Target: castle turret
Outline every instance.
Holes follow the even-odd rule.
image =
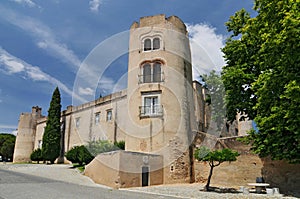
[[[37,119],[41,118],[42,117],[41,110],[42,110],[39,106],[34,106],[31,113],[21,113],[18,126],[18,131],[15,145],[13,162],[30,162],[30,155],[34,149],[34,145],[36,129]]]
[[[180,182],[184,181],[189,182],[191,177],[190,160],[188,149],[192,139],[191,122],[194,114],[193,105],[191,53],[185,25],[178,17],[174,16],[167,18],[163,15],[155,15],[157,16],[144,17],[138,22],[133,23],[130,30],[129,56],[128,73],[128,81],[127,98],[130,126],[127,125],[126,150],[142,152],[162,155],[164,159],[165,173],[164,181]]]

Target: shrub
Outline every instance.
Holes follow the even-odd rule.
[[[107,140],[96,140],[98,141],[93,141],[89,142],[87,146],[86,146],[89,152],[94,156],[96,156],[101,153],[112,151],[119,150],[119,147],[116,146],[109,141]]]
[[[114,142],[114,145],[120,149],[123,150],[125,150],[125,141],[121,140],[123,141]]]
[[[35,150],[31,153],[30,158],[32,161],[37,161],[37,162],[39,165],[39,161],[43,161],[42,152],[43,151],[39,148]]]
[[[84,145],[80,145],[82,146],[76,146],[74,147],[65,154],[65,157],[70,161],[73,163],[78,163],[79,165],[83,165],[83,163],[87,164],[92,161],[94,157],[87,149]]]

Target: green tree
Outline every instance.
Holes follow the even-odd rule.
[[[12,160],[13,158],[14,149],[16,137],[14,135],[10,134],[0,134],[0,155],[2,156],[3,160],[8,160],[8,159]]]
[[[87,164],[91,162],[92,161],[94,157],[87,149],[84,145],[80,145],[82,146],[76,146],[74,147],[66,153],[65,157],[70,161],[73,163],[78,163],[79,165],[83,165],[83,163]]]
[[[39,163],[39,161],[43,161],[42,150],[39,148],[35,150],[31,153],[30,158],[32,161],[37,161],[38,165]]]
[[[212,120],[216,122],[218,130],[221,130],[222,126],[224,125],[226,112],[225,109],[225,105],[224,101],[225,95],[225,89],[220,75],[215,72],[217,71],[213,70],[212,70],[209,75],[205,74],[201,76],[204,86],[208,89],[209,93],[208,99],[207,102],[211,105],[212,111]]]
[[[58,88],[57,86],[55,90],[53,93],[52,98],[48,112],[48,116],[46,125],[43,137],[42,148],[42,155],[44,159],[44,160],[49,161],[53,164],[56,158],[59,157],[60,153],[60,144],[61,134],[60,127],[61,105],[61,100],[60,93]]]
[[[227,161],[231,162],[232,161],[236,161],[236,157],[239,156],[238,152],[232,150],[227,148],[220,150],[211,151],[211,150],[203,146],[195,150],[194,156],[197,160],[202,161],[209,162],[210,168],[209,176],[208,177],[207,184],[205,185],[205,189],[206,191],[210,191],[210,183],[213,172],[214,167],[218,166],[222,163]]]
[[[298,127],[300,122],[300,115],[297,110],[300,108],[300,69],[300,4],[299,0],[278,0],[274,1],[268,0],[256,0],[254,8],[257,12],[257,16],[251,18],[249,14],[244,10],[240,10],[233,16],[229,20],[226,24],[228,29],[232,34],[228,39],[223,50],[227,64],[223,69],[222,77],[226,92],[227,118],[233,121],[237,112],[245,114],[249,119],[253,119],[257,124],[259,132],[251,131],[247,139],[252,143],[252,149],[261,156],[269,156],[273,159],[279,160],[284,159],[294,163],[300,162],[300,131]]]

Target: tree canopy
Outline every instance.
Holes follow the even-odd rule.
[[[237,112],[244,114],[250,119],[254,119],[257,125],[259,132],[253,130],[249,134],[248,141],[252,141],[253,150],[261,156],[266,156],[270,155],[272,159],[282,160],[283,159],[293,163],[300,162],[300,129],[298,128],[300,123],[300,115],[299,111],[300,105],[300,0],[255,0],[255,4],[254,8],[257,12],[257,16],[251,18],[249,14],[243,9],[235,13],[226,24],[228,31],[233,33],[228,39],[223,50],[227,64],[223,68],[222,77],[226,92],[226,98],[227,116],[229,120],[234,121]]]
[[[236,161],[236,157],[239,156],[238,152],[234,151],[230,149],[226,148],[219,150],[215,150],[213,151],[207,148],[202,146],[196,150],[194,156],[197,160],[202,161],[209,162],[210,168],[210,172],[208,178],[207,183],[205,187],[206,191],[210,191],[209,187],[211,179],[213,172],[214,167],[218,166],[222,163],[227,161],[231,162],[232,161]]]
[[[42,155],[44,160],[49,161],[53,164],[55,160],[60,154],[60,149],[61,129],[60,125],[61,109],[61,100],[60,93],[58,88],[57,86],[55,90],[53,93],[52,98],[48,112],[48,116],[42,142]]]
[[[212,120],[217,123],[216,124],[219,131],[220,131],[225,121],[225,103],[224,105],[225,90],[220,74],[218,74],[215,70],[211,70],[209,74],[204,74],[201,76],[204,86],[208,89],[209,93],[207,104],[208,102],[210,106],[211,104],[212,112]]]
[[[3,160],[8,160],[8,159],[12,160],[13,158],[14,149],[16,137],[14,135],[10,134],[0,134],[0,155],[1,155]]]

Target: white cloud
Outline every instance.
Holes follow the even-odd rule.
[[[36,45],[40,48],[46,51],[54,57],[59,59],[64,62],[69,63],[72,67],[72,69],[76,71],[79,67],[82,61],[76,56],[72,50],[70,50],[66,44],[60,42],[56,37],[56,36],[50,28],[39,21],[33,18],[21,15],[11,10],[3,8],[2,9],[0,5],[0,16],[1,18],[18,27],[30,34],[36,41]]]
[[[35,3],[31,0],[10,0],[16,2],[17,3],[26,5],[30,7],[34,7],[37,6],[36,3]]]
[[[93,89],[89,88],[90,87],[85,88],[79,87],[79,90],[78,91],[80,95],[94,95],[94,93]]]
[[[71,90],[65,85],[61,82],[55,78],[42,71],[39,67],[35,66],[33,66],[18,58],[12,55],[2,48],[0,46],[0,69],[6,73],[11,74],[20,74],[25,75],[25,77],[30,79],[34,81],[44,81],[56,86],[57,86],[61,89],[66,93],[77,98],[81,101],[85,101],[83,99],[78,96],[74,95],[73,96],[73,91]]]
[[[91,0],[90,2],[89,0],[90,10],[93,12],[98,12],[99,11],[99,7],[103,2],[103,0]]]
[[[13,58],[9,56],[0,48],[0,64],[2,63],[5,68],[6,68],[6,72],[10,74],[15,73],[21,72],[24,71],[25,67],[23,64],[23,63],[17,61]]]
[[[31,67],[27,67],[27,71],[26,72],[29,78],[30,78],[35,81],[48,81],[50,76],[49,76],[40,70],[40,68],[32,66]]]
[[[221,52],[221,48],[224,47],[225,36],[216,34],[215,28],[210,26],[206,24],[196,24],[192,25],[187,23],[188,32],[189,31],[191,47],[192,55],[192,62],[194,69],[194,78],[198,78],[200,74],[208,73],[212,70],[216,70],[216,71],[220,72],[222,68],[225,64],[223,57],[223,53]]]
[[[68,64],[67,65],[71,67],[74,72],[78,72],[78,68],[79,69],[83,70],[85,75],[86,74],[89,78],[86,80],[90,83],[87,85],[82,85],[83,88],[90,87],[95,83],[88,80],[92,80],[100,78],[93,72],[89,70],[89,67],[81,66],[81,61],[71,49],[69,49],[67,45],[63,43],[57,38],[55,34],[50,28],[39,21],[33,18],[26,16],[20,14],[12,10],[0,6],[0,18],[17,27],[21,29],[27,33],[32,36],[38,47],[44,50],[54,57]],[[31,67],[29,71],[27,67],[26,73],[27,77],[33,80],[38,81],[45,81],[50,78],[44,76],[44,74],[40,72],[36,73],[35,69]],[[115,85],[114,81],[108,78],[102,77],[106,80],[100,84],[100,88],[106,91],[111,92]],[[73,93],[73,97],[77,99],[82,103],[88,101],[83,99],[83,97],[80,97],[78,93]],[[60,84],[59,80],[54,80],[50,83],[56,84]],[[67,92],[68,88],[65,87],[66,92],[72,96],[71,92]],[[20,61],[19,64],[21,64],[24,62]],[[12,67],[10,71],[14,71]],[[6,64],[5,67],[9,67]],[[10,72],[7,69],[6,72]],[[101,1],[98,2],[101,3]]]

